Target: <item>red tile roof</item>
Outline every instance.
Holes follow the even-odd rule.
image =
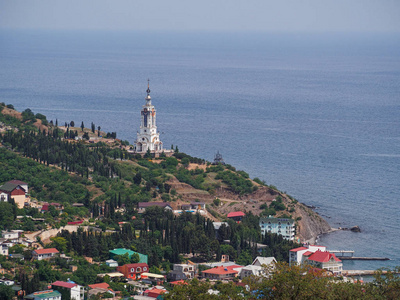
[[[335,261],[340,262],[342,261],[336,257],[335,254],[325,251],[327,252],[325,252],[318,250],[307,259],[310,260],[320,262],[328,262],[333,258]]]
[[[167,291],[163,289],[151,288],[153,289],[147,290],[145,291],[145,295],[146,294],[150,297],[156,298],[160,295],[164,294]]]
[[[227,215],[228,218],[237,217],[241,217],[245,216],[245,213],[241,212],[242,211],[238,211],[236,212],[232,212]]]
[[[88,286],[93,289],[98,288],[104,289],[108,289],[109,288],[109,284],[105,282],[104,282],[102,283],[101,283],[89,285]]]
[[[20,185],[29,185],[27,183],[19,180],[12,180],[7,183],[10,183]]]
[[[55,248],[49,248],[45,249],[37,249],[33,251],[37,254],[46,254],[55,253],[59,253],[59,251]]]
[[[304,256],[308,256],[314,253],[315,252],[307,251],[302,255]]]
[[[203,273],[219,275],[228,274],[236,274],[239,272],[235,270],[232,269],[236,268],[240,268],[243,266],[235,265],[234,265],[226,267],[222,266],[215,267],[201,272]]]
[[[299,248],[295,248],[290,250],[291,252],[295,252],[303,250],[307,250],[309,248],[303,247],[297,247]]]
[[[81,221],[77,221],[67,222],[68,225],[78,225],[83,223],[82,219]]]
[[[72,283],[60,281],[55,281],[57,282],[52,283],[52,286],[57,286],[71,289],[72,288],[78,285],[76,283]]]
[[[184,285],[188,285],[189,284],[185,281],[183,280],[179,280],[177,281],[173,281],[169,283],[175,285],[180,285],[180,284]]]

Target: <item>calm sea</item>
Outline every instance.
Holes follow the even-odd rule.
[[[227,162],[289,193],[301,202],[315,206],[333,227],[361,226],[362,233],[340,231],[321,237],[319,243],[331,248],[356,250],[356,256],[376,256],[392,258],[387,262],[345,262],[346,269],[372,269],[400,265],[400,35],[312,34],[277,34],[253,33],[247,34],[146,32],[70,32],[2,31],[0,35],[0,101],[13,104],[19,111],[29,108],[63,124],[72,120],[79,126],[82,120],[88,128],[92,122],[106,131],[116,131],[119,138],[134,142],[139,124],[139,112],[143,103],[149,77],[152,98],[158,112],[157,124],[166,148],[176,144],[181,151],[212,161],[218,149]]]

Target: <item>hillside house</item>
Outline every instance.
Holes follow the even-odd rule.
[[[307,257],[303,257],[305,253],[306,254],[311,254],[319,250],[322,251],[326,251],[326,247],[325,246],[313,245],[305,245],[302,247],[300,247],[289,250],[289,265],[297,264],[298,265],[302,264]]]
[[[7,244],[1,243],[0,244],[0,255],[8,256],[8,250],[9,248]]]
[[[123,274],[125,278],[134,280],[138,280],[141,278],[141,274],[149,271],[149,267],[148,267],[147,263],[135,263],[133,264],[126,264],[122,266],[117,267],[117,271]]]
[[[238,211],[234,212],[230,212],[227,216],[228,219],[231,219],[235,221],[236,222],[241,222],[243,218],[245,215],[245,213],[241,211]]]
[[[102,283],[100,283],[88,285],[89,289],[88,294],[88,298],[90,298],[98,294],[108,293],[111,295],[109,296],[115,297],[115,293],[110,287],[108,283],[104,282]]]
[[[266,276],[268,275],[265,268],[266,267],[274,268],[275,265],[277,261],[274,257],[263,257],[259,256],[254,259],[253,263],[242,268],[239,275],[241,279],[252,275],[257,276]]]
[[[203,278],[207,278],[213,280],[227,280],[232,279],[238,276],[240,269],[244,267],[242,266],[236,265],[233,265],[229,266],[225,266],[227,267],[221,266],[215,267],[201,272]]]
[[[37,249],[32,251],[32,255],[33,259],[37,260],[50,259],[58,255],[59,255],[59,251],[55,248],[48,248],[46,249]]]
[[[2,230],[2,238],[3,238],[15,243],[18,243],[19,239],[21,235],[24,231],[22,230],[12,230],[8,231],[6,230]]]
[[[55,202],[52,203],[44,203],[41,209],[41,212],[44,213],[49,211],[51,205],[52,206],[57,210],[60,211],[61,214],[64,208],[64,206],[62,204]]]
[[[304,261],[307,263],[317,268],[324,269],[329,271],[336,275],[340,275],[342,272],[342,268],[343,264],[341,260],[336,257],[335,254],[331,253],[327,251],[323,251],[317,250],[317,251],[313,253],[308,256],[306,252],[304,255],[309,257]]]
[[[172,208],[168,203],[164,202],[139,202],[138,205],[138,213],[144,213],[148,207],[156,206],[159,207],[163,208],[164,210],[168,210],[172,211]]]
[[[57,281],[51,284],[52,288],[53,289],[58,291],[62,294],[62,298],[66,300],[69,296],[69,299],[82,300],[84,300],[84,287],[72,282]]]
[[[173,270],[176,271],[178,271],[184,273],[187,278],[191,279],[195,277],[196,272],[196,268],[195,264],[174,264],[173,266]],[[175,279],[178,280],[180,279]],[[183,279],[182,277],[181,279]]]
[[[110,267],[118,267],[118,265],[117,261],[116,261],[112,259],[108,259],[110,260],[106,260],[106,265]]]
[[[206,204],[203,202],[191,202],[190,205],[192,210],[206,210]]]
[[[7,202],[8,202],[13,198],[18,208],[23,208],[25,204],[25,203],[29,203],[30,199],[27,195],[28,185],[25,183],[21,181],[16,180],[12,180],[0,186],[0,201]]]

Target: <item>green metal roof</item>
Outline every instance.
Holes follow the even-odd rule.
[[[136,252],[133,251],[128,249],[122,248],[116,248],[118,249],[110,250],[109,252],[114,255],[123,255],[127,253],[131,256],[132,255]]]
[[[6,191],[9,192],[13,191],[15,188],[19,186],[19,184],[17,184],[8,182],[6,183],[1,186],[0,185],[0,190]]]
[[[122,248],[116,248],[118,249],[110,250],[109,249],[110,254],[110,258],[112,259],[116,256],[119,255],[123,255],[127,253],[128,253],[129,256],[131,256],[134,254],[138,254],[139,256],[139,262],[137,263],[148,263],[148,256],[144,254],[139,253],[128,249]]]

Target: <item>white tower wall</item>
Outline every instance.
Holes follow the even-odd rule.
[[[156,120],[156,110],[151,101],[149,85],[148,83],[147,96],[145,97],[146,103],[142,106],[141,115],[141,122],[140,129],[137,133],[137,138],[135,142],[135,151],[138,153],[146,153],[149,149],[151,153],[161,153],[163,150],[163,144],[159,138],[159,132],[157,131]]]

